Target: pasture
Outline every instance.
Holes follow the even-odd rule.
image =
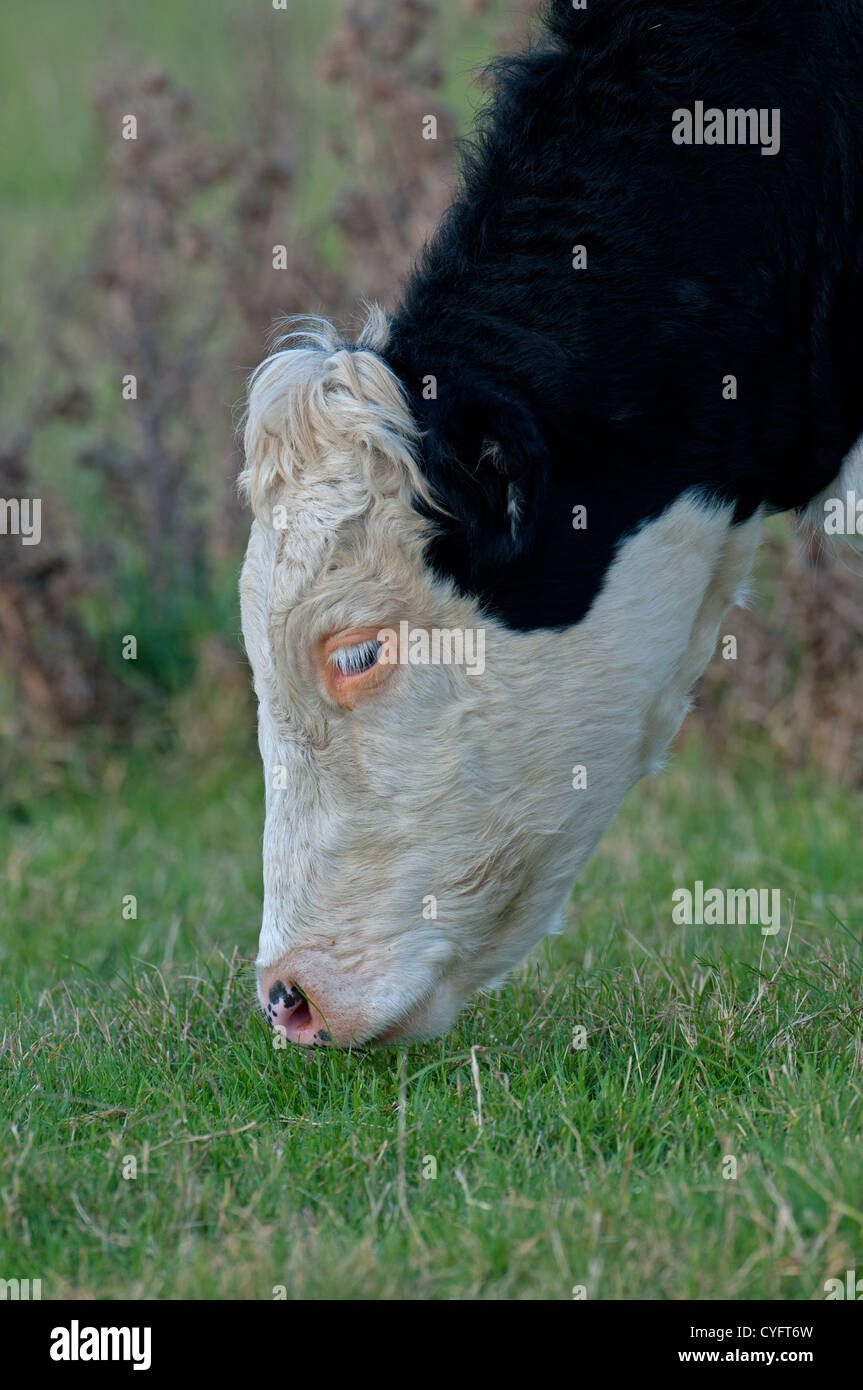
[[[475,1004],[441,1043],[374,1054],[277,1049],[255,1007],[249,961],[257,934],[260,791],[251,741],[237,735],[216,761],[206,747],[159,758],[123,757],[3,809],[5,876],[2,1005],[6,1033],[2,1067],[2,1242],[4,1270],[45,1280],[45,1296],[267,1298],[282,1284],[291,1298],[571,1298],[577,1284],[592,1298],[820,1298],[825,1280],[859,1263],[861,1235],[861,970],[859,849],[855,798],[803,773],[792,776],[753,748],[718,766],[692,738],[661,777],[638,788],[573,896],[568,929],[500,990]],[[794,925],[766,938],[755,927],[671,927],[671,888],[693,864],[704,881],[789,882]],[[137,894],[138,920],[122,920],[121,899]]]
[[[822,1299],[826,1280],[863,1267],[863,895],[860,786],[798,756],[785,758],[757,719],[719,744],[696,709],[664,772],[638,786],[571,897],[565,928],[499,989],[475,1001],[444,1040],[399,1051],[279,1049],[255,1006],[252,964],[260,922],[263,791],[235,594],[239,531],[214,544],[208,601],[182,631],[195,657],[179,660],[170,623],[152,628],[150,679],[131,724],[19,732],[13,669],[0,673],[0,1278],[42,1278],[44,1298],[229,1298],[524,1299]],[[1,275],[8,292],[5,429],[13,433],[16,392],[39,393],[46,320],[31,291],[40,266],[74,268],[108,207],[105,161],[88,95],[103,80],[158,64],[195,96],[214,137],[230,139],[252,98],[254,70],[231,82],[241,8],[227,0],[152,0],[146,5],[48,0],[0,15],[3,218]],[[344,119],[344,96],[319,83],[307,52],[323,43],[337,15],[335,0],[297,3],[277,20],[292,26],[283,62],[314,152],[295,190],[293,234],[319,228],[342,168],[324,136]],[[494,50],[508,5],[441,4],[442,94],[463,124],[477,100],[467,73]],[[671,893],[693,882],[782,886],[782,929],[771,937],[750,926],[674,926]],[[54,425],[33,453],[36,471],[86,536],[114,534],[98,487],[69,464],[84,428],[73,418]],[[123,583],[74,609],[93,640],[145,629],[152,597],[131,561]],[[244,346],[226,350],[212,428],[193,457],[199,519],[248,366]],[[781,567],[760,579],[758,602],[770,607],[782,584]],[[346,248],[327,233],[324,257],[337,266]],[[116,410],[102,386],[95,393],[96,414]],[[218,189],[205,210],[219,218]]]

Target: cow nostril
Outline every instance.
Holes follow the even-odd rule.
[[[312,1020],[312,1010],[303,992],[294,984],[287,985],[282,980],[278,980],[270,987],[266,1012],[271,1024],[275,1027],[284,1026],[289,1022],[293,1033],[308,1027]]]
[[[294,985],[288,987],[280,980],[276,980],[269,992],[269,1003],[271,1012],[281,1005],[287,1008],[292,1008],[302,1000],[304,996]]]
[[[299,1031],[308,1027],[312,1020],[312,1016],[310,1006],[304,998],[293,1010],[290,1017],[290,1021],[295,1034]]]
[[[262,984],[259,995],[262,1011],[272,1027],[290,1040],[308,1045],[325,1045],[331,1042],[331,1037],[324,1018],[315,1004],[310,1001],[302,988],[289,980],[277,979],[268,989]]]

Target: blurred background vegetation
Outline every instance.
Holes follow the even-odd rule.
[[[483,98],[482,67],[490,55],[522,44],[536,0],[317,0],[280,10],[248,0],[46,0],[36,9],[6,7],[0,15],[3,234],[0,249],[4,315],[0,341],[0,496],[42,498],[42,542],[0,541],[0,807],[27,820],[32,802],[71,786],[101,787],[105,767],[121,753],[164,758],[176,771],[194,750],[211,764],[249,756],[254,732],[249,680],[240,640],[236,580],[248,526],[233,489],[239,463],[236,434],[246,376],[265,353],[274,322],[284,313],[320,312],[350,328],[364,297],[392,306],[414,256],[448,202],[456,170],[457,142]],[[863,611],[859,554],[828,555],[780,518],[772,523],[757,567],[752,608],[729,615],[725,629],[738,637],[738,660],[714,659],[689,722],[727,754],[772,744],[788,767],[816,766],[851,787],[863,780]],[[416,137],[427,113],[438,115],[438,141]],[[137,140],[122,139],[123,117],[137,117]],[[123,660],[124,635],[137,638],[137,660]],[[137,378],[137,400],[123,400],[122,381]],[[272,266],[276,245],[286,247],[285,269]]]
[[[319,0],[280,11],[248,0],[46,1],[35,9],[6,8],[0,18],[3,218],[0,270],[5,311],[0,348],[0,495],[43,498],[43,541],[29,548],[6,536],[0,552],[0,765],[7,787],[26,766],[28,783],[81,756],[96,757],[116,743],[166,741],[214,716],[215,698],[249,728],[248,683],[238,636],[236,577],[247,526],[233,491],[238,462],[235,432],[246,375],[263,355],[274,320],[283,313],[321,312],[349,327],[363,296],[392,305],[411,260],[447,203],[456,167],[455,142],[482,96],[481,67],[491,53],[518,47],[527,31],[533,0]],[[859,782],[863,766],[863,623],[858,562],[821,554],[781,520],[773,525],[757,574],[755,609],[728,621],[740,644],[737,662],[714,661],[694,714],[722,744],[757,726],[798,766],[814,757],[833,777]],[[421,117],[438,115],[439,140],[418,140]],[[121,382],[128,373],[137,377],[138,400],[123,400]],[[123,635],[137,637],[137,661],[122,659]],[[137,140],[120,135],[126,114],[137,116]],[[286,268],[273,269],[273,246],[286,246]]]
[[[238,460],[234,432],[246,375],[264,353],[273,320],[283,313],[320,312],[349,324],[362,295],[391,303],[413,254],[446,204],[453,162],[453,137],[470,101],[464,73],[501,40],[492,5],[370,3],[293,5],[286,11],[245,3],[60,4],[50,2],[36,13],[5,14],[2,177],[6,221],[2,269],[7,309],[0,351],[1,495],[42,497],[43,542],[31,548],[5,537],[0,591],[1,715],[6,758],[26,745],[30,767],[48,741],[54,758],[95,727],[108,740],[165,736],[178,722],[172,702],[203,680],[205,691],[225,684],[238,702],[247,686],[237,639],[236,575],[247,527],[233,492]],[[420,117],[430,111],[439,116],[439,142],[417,140]],[[130,373],[137,379],[137,400],[123,400],[122,381]],[[123,660],[123,635],[137,638],[137,660]],[[137,118],[137,139],[122,138],[124,115]],[[286,247],[285,268],[274,269],[273,247]]]

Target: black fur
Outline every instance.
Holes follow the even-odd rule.
[[[571,624],[586,614],[620,539],[694,485],[734,503],[740,521],[762,502],[777,510],[800,507],[836,477],[843,457],[863,430],[863,0],[589,0],[584,12],[555,0],[534,49],[496,65],[496,92],[466,153],[462,188],[406,288],[385,356],[404,384],[424,435],[422,466],[453,516],[431,549],[432,564],[516,628]],[[721,108],[780,108],[781,148],[773,157],[756,146],[682,146],[672,142],[672,111],[699,101]],[[738,400],[724,401],[721,382],[730,373],[738,379]],[[588,269],[570,268],[575,244],[587,247]],[[572,529],[572,508],[588,507],[587,530]],[[423,380],[437,379],[437,400],[423,399]]]

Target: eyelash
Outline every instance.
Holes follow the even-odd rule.
[[[381,648],[381,643],[376,639],[371,639],[355,646],[339,649],[330,656],[329,660],[343,676],[350,677],[359,675],[370,669],[376,664]]]

